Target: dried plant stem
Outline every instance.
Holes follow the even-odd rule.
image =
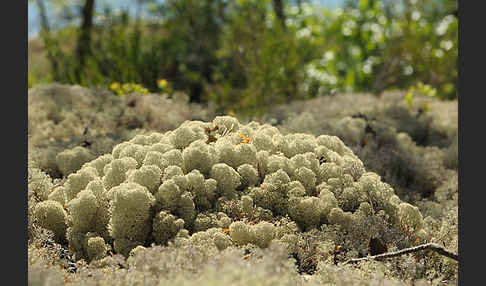
[[[429,243],[413,247],[404,249],[394,252],[390,252],[377,255],[354,259],[350,259],[342,264],[357,263],[361,261],[368,260],[372,260],[376,259],[385,258],[395,257],[415,252],[427,250],[431,250],[449,258],[453,259],[458,261],[458,255],[449,251],[437,244],[433,243]]]

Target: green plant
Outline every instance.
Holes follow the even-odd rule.
[[[351,1],[342,8],[330,10],[302,1],[297,4],[286,3],[283,10],[275,11],[276,3],[284,1],[215,1],[171,0],[160,4],[152,3],[147,11],[158,20],[154,21],[130,16],[127,12],[115,13],[108,9],[103,12],[105,20],[95,23],[92,29],[91,49],[98,52],[86,55],[82,69],[74,53],[73,40],[78,30],[71,25],[59,31],[49,33],[46,44],[51,59],[53,79],[60,82],[96,86],[108,86],[112,83],[137,83],[142,86],[113,86],[118,94],[137,91],[161,92],[173,95],[181,91],[187,94],[191,102],[215,103],[220,113],[247,115],[263,115],[266,106],[338,92],[370,92],[378,94],[391,89],[406,89],[417,82],[422,82],[437,90],[437,97],[444,99],[457,98],[457,19],[454,15],[454,1],[443,3],[435,1],[402,1],[394,6],[388,1],[371,0],[365,1]],[[31,87],[36,80],[31,76]]]
[[[437,90],[429,85],[425,84],[425,86],[422,82],[418,82],[416,85],[412,86],[408,89],[407,95],[404,97],[404,101],[406,102],[409,109],[412,109],[414,101],[414,97],[415,93],[430,97],[435,97],[437,93]],[[427,112],[429,108],[429,107],[428,103],[425,101],[422,106],[422,111]]]
[[[456,88],[457,74],[457,18],[443,10],[443,5],[424,1],[404,1],[402,11],[397,11],[380,1],[371,0],[369,1],[354,1],[352,7],[339,8],[333,11],[324,10],[316,13],[306,24],[301,24],[301,28],[313,31],[309,36],[321,46],[321,55],[308,65],[306,72],[309,76],[308,87],[316,93],[318,88],[324,94],[334,91],[369,91],[377,94],[387,89],[404,89],[418,80],[425,82],[438,90],[438,96],[442,98],[457,98]],[[304,19],[300,19],[297,23],[302,23]]]

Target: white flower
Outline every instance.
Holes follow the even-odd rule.
[[[444,55],[444,51],[441,49],[436,49],[435,52],[435,56],[438,58],[442,58]]]
[[[403,73],[406,75],[410,75],[412,74],[414,70],[412,66],[409,65],[405,67],[404,66]]]
[[[418,21],[416,20],[420,19],[421,15],[419,11],[415,10],[414,10],[411,15],[411,17],[413,21]]]
[[[309,37],[311,35],[311,31],[307,26],[306,28],[300,29],[300,30],[296,32],[296,37],[298,38]]]
[[[349,52],[353,57],[357,57],[361,55],[361,49],[357,46],[352,46],[349,48]]]
[[[304,17],[311,16],[314,12],[314,8],[309,4],[304,2],[304,4],[303,2],[301,6],[302,8],[302,14]]]
[[[370,63],[366,63],[364,64],[362,69],[365,74],[370,74],[372,70],[372,65]]]
[[[352,30],[348,27],[344,26],[342,28],[342,34],[345,36],[350,36],[352,34]]]
[[[328,61],[330,61],[334,59],[335,57],[335,56],[334,52],[330,51],[328,51],[324,54],[324,58]]]
[[[295,22],[295,20],[289,18],[288,17],[285,21],[286,26],[294,26]]]
[[[453,42],[451,40],[447,40],[445,41],[441,41],[440,45],[441,47],[442,48],[447,51],[451,49],[453,46]]]
[[[445,16],[441,22],[440,22],[436,28],[436,34],[440,36],[444,35],[446,33],[449,26],[454,20],[456,18],[452,15],[447,15],[449,16]]]

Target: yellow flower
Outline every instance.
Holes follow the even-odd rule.
[[[166,88],[168,84],[167,80],[163,79],[161,79],[157,81],[159,87],[162,88]]]
[[[120,83],[118,82],[114,82],[110,85],[110,89],[112,90],[116,90],[120,88]]]
[[[130,92],[132,89],[132,85],[129,83],[125,83],[122,85],[122,89],[126,92]]]
[[[239,134],[240,138],[241,137],[243,145],[244,144],[249,144],[251,140],[251,138],[246,137],[244,134],[240,133]]]

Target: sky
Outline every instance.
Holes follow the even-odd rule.
[[[28,1],[28,34],[29,38],[36,36],[39,30],[40,24],[38,13],[37,5],[32,1]],[[113,7],[117,7],[124,8],[132,6],[137,1],[131,0],[103,0],[102,2],[107,4]],[[311,2],[317,3],[332,9],[340,6],[345,0],[311,0]]]

